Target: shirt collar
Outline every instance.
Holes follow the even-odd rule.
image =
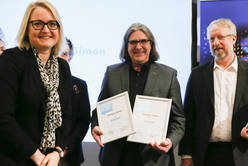
[[[148,61],[148,62],[142,65],[141,70],[141,71],[144,70],[149,70],[150,68],[150,66],[152,62]],[[128,63],[131,69],[133,69],[132,64],[133,63],[129,62]]]
[[[237,72],[238,70],[238,64],[237,57],[235,54],[235,58],[233,62],[229,67],[224,70],[226,71],[233,71]],[[223,70],[216,62],[215,60],[214,63],[214,70],[219,69],[219,70]]]

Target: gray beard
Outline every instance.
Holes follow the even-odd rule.
[[[215,54],[212,52],[211,51],[212,56],[216,59],[214,60],[219,60],[225,57],[227,55],[225,53],[221,54],[222,55],[216,54]]]

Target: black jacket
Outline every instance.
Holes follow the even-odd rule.
[[[72,114],[73,119],[72,126],[69,138],[69,149],[68,153],[65,157],[65,160],[72,166],[80,166],[84,161],[83,151],[81,143],[87,132],[89,127],[90,119],[90,106],[88,94],[87,85],[85,81],[73,76],[72,77]]]
[[[213,68],[214,64],[213,61],[198,67],[193,70],[188,81],[187,88],[185,96],[184,105],[184,110],[186,117],[186,128],[185,135],[180,145],[180,155],[191,155],[195,166],[203,166],[208,145],[214,123],[215,116],[214,109],[214,85]],[[238,70],[236,90],[233,112],[232,123],[232,143],[233,155],[235,166],[242,166],[247,165],[248,161],[248,141],[244,139],[240,136],[241,129],[244,127],[248,120],[248,88],[247,84],[248,80],[248,65],[245,61],[238,60]]]
[[[14,165],[23,166],[34,165],[32,161],[29,159],[39,146],[42,135],[45,111],[44,110],[45,106],[46,92],[43,84],[35,57],[31,49],[29,51],[23,50],[22,51],[17,48],[13,48],[5,51],[1,57],[0,55],[0,164],[8,166]],[[62,126],[56,129],[56,145],[63,148],[68,145],[66,139],[70,129],[72,115],[71,108],[71,76],[69,67],[66,61],[59,58],[59,83],[58,92],[60,97],[60,101],[62,113]]]

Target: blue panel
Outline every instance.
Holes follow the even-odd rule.
[[[237,27],[237,32],[238,36],[236,44],[234,48],[236,55],[240,58],[246,61],[248,60],[248,19],[247,15],[248,5],[248,1],[242,0],[224,0],[220,1],[202,1],[200,4],[200,63],[203,64],[212,59],[212,57],[210,53],[209,44],[207,38],[206,29],[210,22],[216,19],[221,18],[228,18],[232,20]]]

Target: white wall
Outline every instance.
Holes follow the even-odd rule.
[[[75,55],[70,64],[71,70],[74,75],[87,81],[92,109],[94,108],[100,89],[103,76],[107,65],[120,62],[119,58],[119,54],[123,37],[125,32],[130,25],[135,22],[139,22],[148,26],[153,33],[157,41],[158,50],[161,57],[159,62],[166,64],[178,70],[178,78],[181,86],[182,96],[184,95],[186,84],[191,68],[191,1],[187,0],[124,0],[126,1],[117,0],[51,0],[58,10],[61,16],[66,36],[72,40],[75,48]],[[11,47],[15,46],[15,39],[26,8],[31,0],[0,0],[1,7],[0,14],[1,18],[0,26],[3,30],[5,34],[7,42],[7,46]],[[91,135],[87,134],[85,141],[93,141]]]

